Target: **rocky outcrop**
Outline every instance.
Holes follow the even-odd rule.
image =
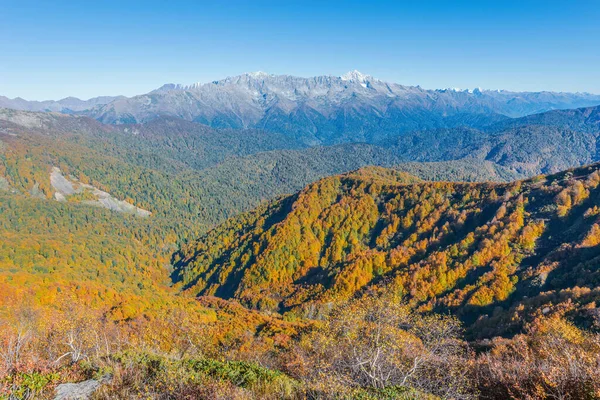
[[[56,389],[54,400],[85,400],[90,399],[94,392],[101,386],[101,382],[97,380],[92,379],[77,383],[71,383],[59,384]]]
[[[135,206],[125,201],[116,199],[108,193],[88,184],[69,179],[62,174],[59,168],[53,167],[50,177],[51,185],[55,191],[54,196],[57,201],[64,202],[73,200],[85,204],[106,208],[114,211],[133,214],[143,217],[151,215],[151,212]]]

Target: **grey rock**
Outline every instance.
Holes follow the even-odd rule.
[[[58,193],[62,195],[62,199],[63,197],[72,195],[76,193],[76,189],[74,188],[73,183],[64,177],[60,171],[60,169],[55,166],[52,170],[50,177],[50,181],[52,186]]]
[[[143,217],[151,216],[151,212],[137,207],[122,200],[118,200],[108,193],[97,188],[91,185],[72,181],[66,178],[57,167],[53,167],[50,177],[50,181],[52,186],[55,191],[54,196],[56,201],[63,202],[68,200],[69,196],[86,192],[95,197],[95,200],[83,200],[84,204],[106,208],[114,211],[134,214]]]
[[[71,383],[59,384],[56,388],[56,392],[54,400],[85,400],[90,399],[94,392],[98,389],[102,382],[92,379],[77,383]]]
[[[8,182],[7,179],[1,176],[0,177],[0,189],[1,191],[5,191],[9,190],[10,187]]]
[[[30,188],[29,193],[32,197],[41,198],[39,199],[44,199],[45,197],[44,193],[39,189],[39,183],[37,182]]]

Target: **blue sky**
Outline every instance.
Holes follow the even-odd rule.
[[[241,73],[260,70],[276,74],[291,74],[300,76],[339,75],[353,69],[390,81],[429,88],[445,87],[600,92],[600,0],[564,1],[486,1],[322,1],[123,1],[60,1],[0,0],[0,95],[38,100],[63,98],[70,95],[86,99],[98,95],[133,95],[147,92],[165,83],[205,82]]]

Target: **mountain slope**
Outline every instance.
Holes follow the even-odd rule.
[[[131,123],[148,121],[165,115],[203,123],[215,127],[244,128],[256,128],[283,133],[308,145],[353,142],[374,142],[392,133],[447,127],[464,126],[481,127],[507,119],[559,108],[573,108],[600,104],[600,95],[541,92],[537,93],[520,93],[504,91],[482,91],[430,90],[380,81],[370,76],[354,71],[341,77],[325,76],[302,78],[285,75],[271,75],[264,73],[250,73],[205,84],[197,84],[189,86],[167,85],[145,95],[118,99],[108,104],[96,107],[85,113],[105,123]]]
[[[319,146],[301,150],[286,150],[265,152],[239,158],[232,158],[216,166],[204,170],[192,178],[202,181],[201,186],[209,193],[221,193],[219,205],[227,210],[226,216],[231,217],[237,212],[250,210],[262,201],[298,191],[307,184],[327,176],[342,173],[371,165],[391,167],[427,180],[466,181],[509,181],[523,176],[512,169],[500,166],[492,162],[477,159],[455,160],[440,162],[404,162],[405,158],[397,154],[396,149],[386,149],[382,147],[365,144],[345,144],[325,147]]]
[[[308,183],[326,176],[345,172],[369,165],[394,167],[425,179],[453,181],[506,181],[543,172],[576,166],[597,160],[595,150],[598,132],[587,117],[584,122],[571,123],[568,115],[560,116],[562,123],[580,126],[581,131],[577,132],[558,126],[526,125],[497,132],[485,132],[466,128],[405,134],[377,145],[353,144],[307,148],[283,135],[257,130],[212,129],[200,124],[172,118],[161,118],[145,124],[117,126],[105,125],[89,118],[48,113],[36,113],[2,110],[0,114],[0,141],[4,149],[0,186],[24,193],[42,194],[48,198],[55,196],[50,180],[53,167],[60,168],[65,176],[69,175],[149,212],[168,223],[179,221],[179,237],[192,237],[211,226],[274,197],[299,190]],[[584,112],[576,111],[567,112],[593,115],[595,108]]]
[[[159,304],[174,294],[168,290],[168,267],[171,250],[170,239],[160,231],[151,219],[116,213],[101,208],[72,203],[64,203],[0,192],[0,232],[2,239],[0,246],[0,304],[28,304],[49,307],[61,296],[72,296],[89,305],[114,307],[112,314],[118,318],[127,318],[153,307],[152,303]]]
[[[64,176],[69,176],[150,212],[171,227],[175,221],[179,224],[178,235],[187,237],[240,212],[248,210],[265,200],[298,190],[308,183],[325,176],[344,172],[368,165],[395,166],[402,160],[393,150],[366,144],[352,144],[291,150],[266,150],[281,147],[299,146],[281,135],[253,130],[217,130],[183,120],[161,119],[142,125],[106,126],[88,118],[46,113],[31,113],[0,109],[0,176],[3,187],[22,193],[30,193],[53,199],[57,191],[50,180],[53,168],[59,168]],[[505,180],[514,175],[510,170],[476,161],[420,166],[416,174],[433,179],[480,180]],[[453,172],[435,176],[428,171],[446,169]],[[461,174],[470,168],[468,175]]]
[[[378,146],[385,146],[397,149],[397,154],[405,160],[424,161],[439,161],[474,158],[490,161],[512,169],[521,174],[530,176],[541,173],[550,173],[600,160],[600,154],[597,149],[600,136],[600,125],[599,120],[600,106],[580,109],[552,111],[497,123],[481,129],[467,128],[439,129],[427,131],[413,132],[392,136],[378,142]]]
[[[194,294],[208,294],[237,299],[251,307],[313,317],[332,302],[348,298],[368,289],[403,293],[413,306],[423,310],[452,310],[469,325],[471,335],[484,337],[518,332],[535,311],[571,313],[589,325],[594,321],[585,311],[599,296],[600,275],[596,262],[600,256],[600,224],[598,206],[600,199],[600,164],[508,184],[414,183],[415,179],[393,170],[367,169],[344,175],[327,178],[310,185],[296,195],[281,199],[230,220],[183,249],[176,258],[176,276],[183,288]],[[521,318],[511,318],[516,312]]]
[[[38,113],[0,109],[0,121],[7,121],[25,128],[37,134],[74,141],[79,144],[99,149],[111,155],[115,155],[135,162],[147,167],[175,171],[184,168],[201,169],[215,165],[229,157],[247,155],[269,150],[303,148],[301,144],[280,134],[256,130],[213,129],[201,124],[173,118],[159,118],[145,124],[117,126],[105,125],[87,117],[71,116],[55,113]],[[4,130],[11,130],[7,125]]]
[[[556,110],[503,121],[490,126],[486,130],[496,132],[509,128],[530,125],[555,126],[571,130],[592,133],[600,132],[600,107],[588,107],[574,109]]]
[[[596,148],[600,131],[590,134],[552,126],[528,125],[523,127],[510,128],[494,134],[490,134],[469,128],[435,130],[427,132],[418,132],[401,135],[387,142],[390,147],[395,148],[403,160],[422,161],[442,161],[473,158],[490,161],[515,170],[519,173],[531,176],[536,174],[554,172],[600,160]]]

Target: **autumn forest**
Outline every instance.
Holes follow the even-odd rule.
[[[485,158],[444,157],[412,162],[405,143],[392,150],[366,144],[311,146],[267,130],[222,129],[169,117],[142,124],[109,125],[82,116],[1,109],[0,120],[0,399],[57,399],[66,384],[86,382],[94,387],[87,398],[228,399],[510,399],[600,399],[600,165],[566,155],[551,168],[533,162],[533,150],[504,163]],[[578,115],[556,115],[562,125],[591,135],[598,110],[589,108],[575,125]],[[576,168],[559,170],[566,163]]]

